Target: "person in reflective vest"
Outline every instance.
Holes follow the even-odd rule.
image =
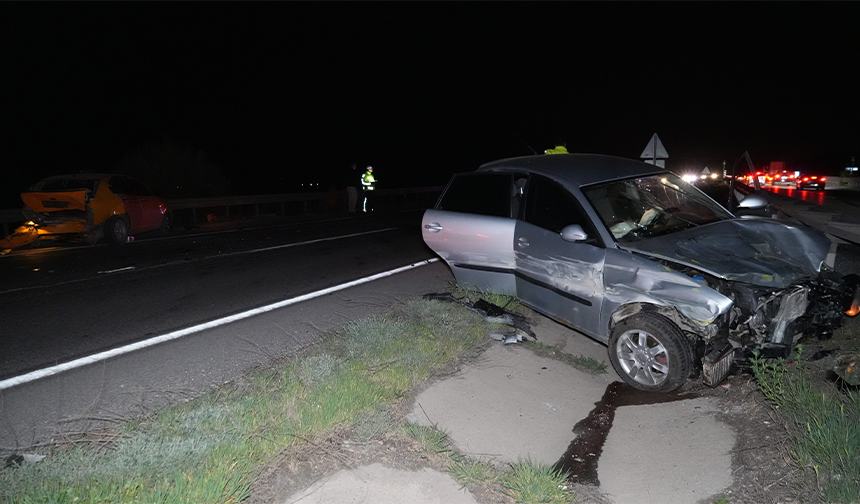
[[[375,185],[376,180],[373,175],[373,170],[372,166],[368,166],[361,178],[361,182],[364,196],[363,207],[363,212],[373,211],[373,202],[371,198]]]

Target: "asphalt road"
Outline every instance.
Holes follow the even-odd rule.
[[[823,191],[801,190],[792,187],[782,186],[766,186],[765,188],[772,192],[802,200],[813,205],[826,206],[828,201],[835,200],[854,206],[860,207],[860,191],[854,190],[827,190]]]
[[[0,257],[0,349],[0,380],[12,376],[272,303],[433,257],[420,238],[420,211],[363,218],[349,218],[137,241],[119,249],[108,246],[70,248],[19,253]]]
[[[208,321],[341,284],[434,257],[420,238],[420,212],[367,216],[139,241],[119,250],[104,246],[0,256],[0,306],[2,376],[8,377]],[[19,450],[77,432],[91,431],[114,419],[147,412],[171,402],[192,396],[316,341],[319,336],[359,318],[384,313],[397,302],[447,287],[452,275],[443,263],[437,262],[388,277],[99,362],[0,390],[0,452]]]

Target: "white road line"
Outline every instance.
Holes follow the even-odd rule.
[[[202,324],[179,330],[121,347],[95,354],[51,367],[38,370],[15,377],[0,381],[0,390],[6,389],[97,362],[152,346],[208,329],[213,328],[308,300],[393,275],[436,262],[439,258],[434,258],[376,274],[303,295],[207,322]]]
[[[308,240],[300,242],[274,246],[256,249],[226,253],[205,257],[205,259],[212,258],[228,257],[234,255],[240,255],[260,252],[293,247],[310,244],[360,236],[383,232],[399,229],[396,227],[391,227],[375,230],[355,233],[344,235],[340,235],[332,237]]]
[[[100,274],[107,274],[136,269],[136,266],[130,266],[128,267],[120,268],[112,270],[100,271],[96,273]]]

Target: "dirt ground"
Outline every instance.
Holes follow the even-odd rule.
[[[697,504],[721,502],[728,504],[808,504],[820,502],[814,471],[798,466],[790,457],[792,433],[785,420],[779,418],[758,389],[751,374],[744,370],[739,370],[713,389],[696,382],[687,383],[683,392],[718,399],[721,411],[716,416],[735,430],[737,438],[732,454],[732,485],[721,494],[709,498]],[[411,398],[406,398],[390,412],[391,422],[384,432],[367,440],[355,430],[340,430],[327,439],[309,441],[300,453],[285,454],[264,470],[254,483],[249,503],[282,503],[287,496],[339,470],[379,462],[391,467],[410,469],[428,468],[443,471],[447,468],[448,458],[446,454],[425,454],[413,438],[398,433],[393,427],[398,418],[405,418]],[[808,341],[805,353],[809,357],[819,350],[836,349],[831,355],[808,363],[823,384],[830,375],[827,371],[840,351],[856,347],[860,330],[860,319],[850,319],[831,341]],[[485,504],[506,504],[516,502],[498,485],[473,485],[468,488],[478,502]],[[612,504],[597,487],[570,485],[577,495],[576,502]]]
[[[733,485],[722,494],[699,504],[709,504],[723,497],[731,504],[786,504],[819,502],[813,472],[800,468],[790,461],[789,451],[791,436],[757,389],[750,375],[739,374],[732,377],[715,389],[693,385],[687,390],[700,395],[719,398],[722,411],[717,418],[730,425],[738,435],[732,458]],[[412,438],[391,431],[368,441],[355,441],[353,431],[342,429],[329,438],[308,443],[303,451],[283,456],[267,468],[254,483],[249,504],[281,503],[288,495],[340,470],[379,462],[391,467],[416,470],[426,468],[443,471],[447,468],[448,458],[446,454],[426,455]],[[500,486],[479,485],[467,488],[480,504],[512,504],[516,501],[505,494]],[[575,502],[589,502],[599,504],[612,504],[601,493],[599,488],[580,485],[570,485],[578,497]]]

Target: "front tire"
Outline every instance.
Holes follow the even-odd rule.
[[[689,342],[677,325],[661,315],[643,312],[623,320],[613,328],[608,343],[609,358],[618,375],[628,384],[640,390],[651,392],[669,392],[676,389],[685,383],[692,370],[692,353]]]
[[[103,224],[104,228],[104,236],[107,242],[111,244],[118,245],[124,244],[128,242],[129,232],[129,226],[127,221],[122,215],[115,215],[109,219]]]

